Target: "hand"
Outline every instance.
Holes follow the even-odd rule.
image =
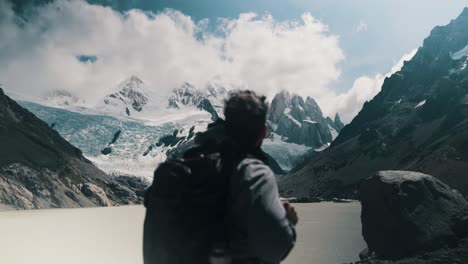
[[[298,216],[294,206],[287,201],[282,201],[283,205],[286,211],[286,216],[289,221],[294,225],[296,225],[298,222]]]

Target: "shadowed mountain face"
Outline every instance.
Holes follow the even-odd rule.
[[[111,178],[98,169],[82,155],[81,151],[69,143],[44,122],[9,98],[0,90],[0,207],[20,209],[31,209],[61,207],[104,206],[122,204],[137,203],[142,199],[137,194],[137,189],[143,190],[145,184],[138,179],[116,178]]]
[[[294,196],[355,197],[357,186],[361,180],[380,170],[408,170],[419,171],[433,175],[450,186],[460,190],[464,195],[468,194],[468,25],[468,9],[466,8],[459,17],[446,26],[439,26],[434,29],[411,61],[406,62],[401,71],[386,79],[379,94],[372,100],[364,104],[363,108],[350,124],[344,127],[330,148],[315,156],[293,173],[281,179],[280,184],[283,195]]]

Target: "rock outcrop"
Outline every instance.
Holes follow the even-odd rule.
[[[141,186],[136,183],[132,185],[109,176],[97,168],[83,156],[81,151],[69,143],[46,123],[5,95],[0,88],[0,203],[3,207],[19,209],[57,208],[66,207],[101,206],[128,204],[142,201]],[[127,198],[139,196],[136,200]],[[135,183],[141,180],[134,178]]]
[[[456,247],[461,237],[465,237],[468,233],[468,203],[458,191],[452,189],[435,178],[429,175],[415,172],[403,171],[381,171],[361,182],[360,197],[362,205],[362,212],[361,216],[363,236],[371,253],[375,251],[377,258],[390,259],[400,259],[420,252],[437,250],[446,247]]]

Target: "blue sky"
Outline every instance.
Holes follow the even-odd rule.
[[[371,99],[379,92],[384,78],[398,70],[414,53],[435,26],[447,24],[458,16],[468,4],[468,0],[436,1],[432,0],[390,1],[360,0],[177,0],[87,0],[56,1],[50,0],[22,0],[16,1],[0,0],[0,34],[3,38],[0,44],[0,81],[7,91],[40,97],[52,90],[65,90],[86,100],[90,105],[115,87],[118,83],[132,75],[137,75],[161,93],[168,92],[187,80],[199,87],[215,82],[230,88],[246,87],[265,94],[270,98],[281,89],[315,98],[326,115],[333,116],[337,111],[347,123],[358,113],[364,102]]]

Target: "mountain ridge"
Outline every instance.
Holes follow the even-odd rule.
[[[379,170],[413,170],[433,175],[449,185],[459,189],[464,195],[468,194],[468,179],[463,175],[468,169],[468,141],[464,138],[468,138],[468,70],[465,66],[468,60],[468,54],[462,52],[468,44],[468,12],[466,8],[462,14],[445,26],[435,27],[411,60],[405,62],[401,70],[386,78],[379,93],[370,101],[365,103],[359,113],[341,132],[328,149],[313,157],[300,168],[280,180],[280,187],[284,195],[305,196],[343,197],[357,198],[357,187],[362,179]],[[455,59],[452,54],[457,54]]]

